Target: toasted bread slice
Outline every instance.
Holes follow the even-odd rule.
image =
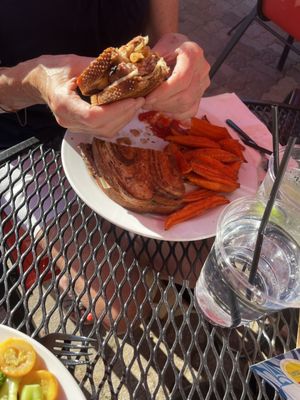
[[[183,180],[175,160],[168,152],[144,149],[107,142],[94,138],[92,144],[80,144],[81,153],[88,168],[90,173],[104,192],[113,200],[124,207],[130,210],[141,213],[149,213],[167,214],[179,208],[182,203],[182,196],[185,191]]]

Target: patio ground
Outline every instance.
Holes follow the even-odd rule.
[[[216,74],[210,87],[205,95],[213,95],[226,92],[235,92],[239,97],[255,100],[283,101],[287,94],[294,88],[300,85],[300,57],[291,51],[282,72],[278,71],[276,66],[283,48],[282,43],[254,21],[221,68]],[[212,64],[229,39],[228,31],[236,24],[254,7],[256,0],[180,0],[180,31],[186,34],[203,48],[207,59]]]

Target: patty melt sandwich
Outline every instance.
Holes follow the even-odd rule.
[[[148,46],[148,37],[138,36],[119,48],[110,47],[103,51],[81,74],[77,79],[77,83],[82,95],[90,97],[91,105],[101,105],[123,99],[128,98],[133,98],[146,96],[169,76],[170,70],[163,58],[161,57]]]
[[[172,155],[165,151],[159,151],[128,146],[107,142],[94,137],[92,144],[83,143],[79,145],[81,153],[90,173],[104,192],[113,200],[122,206],[130,210],[141,213],[151,212],[152,213],[167,214],[179,208],[182,203],[182,196],[185,191],[184,183],[176,162]]]

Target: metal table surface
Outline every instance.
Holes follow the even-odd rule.
[[[191,284],[207,254],[209,241],[184,243],[174,242],[161,242],[132,235],[112,225],[94,213],[75,194],[64,175],[58,143],[37,145],[3,162],[0,170],[1,218],[0,323],[19,329],[33,337],[56,331],[88,335],[98,339],[89,365],[77,367],[71,371],[88,399],[274,399],[278,398],[272,389],[249,371],[249,365],[295,347],[298,311],[288,310],[268,316],[250,326],[231,330],[214,327],[203,319],[197,308]],[[281,133],[299,128],[299,110],[281,105],[279,109],[279,129]],[[93,325],[85,326],[77,311],[80,300],[91,288],[95,279],[100,282],[96,299],[89,295],[87,312],[93,315]],[[271,105],[264,103],[246,102],[249,108],[270,128],[272,124]],[[129,285],[130,295],[124,303],[120,317],[114,323],[111,312],[111,302],[121,297],[123,285]],[[109,287],[121,269],[125,278],[115,286],[110,301],[106,297]],[[97,300],[101,295],[104,299],[104,311],[96,316]],[[137,312],[130,320],[127,308],[129,300],[135,304]],[[68,310],[61,306],[66,293],[73,298]],[[142,302],[135,296],[140,285],[144,288],[145,298]],[[117,336],[116,329],[122,319],[125,324],[124,333]],[[59,290],[59,281],[65,276],[66,291]],[[147,301],[151,312],[144,318],[142,311]],[[79,293],[74,291],[79,279],[85,285]],[[131,283],[132,271],[138,272],[138,283]],[[109,269],[105,276],[99,272],[104,265]],[[175,275],[184,279],[181,285],[176,284]],[[73,310],[77,316],[77,323],[69,317]],[[166,271],[170,273],[166,281],[161,280]],[[104,321],[109,325],[108,330],[103,328]],[[75,264],[77,272],[71,273]]]

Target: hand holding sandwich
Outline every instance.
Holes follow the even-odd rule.
[[[191,41],[184,35],[177,33],[168,33],[161,38],[154,47],[153,50],[157,51],[166,61],[172,70],[171,76],[150,94],[146,98],[146,102],[144,108],[170,113],[173,118],[180,119],[186,119],[195,115],[198,109],[200,100],[204,92],[208,87],[210,83],[209,74],[210,67],[203,54],[203,50],[195,43]]]
[[[209,85],[209,65],[205,59],[201,48],[195,43],[188,40],[186,36],[175,33],[166,33],[152,49],[149,45],[149,37],[138,36],[119,48],[110,47],[105,50],[86,68],[82,72],[78,78],[77,83],[82,95],[89,97],[91,104],[100,106],[129,98],[145,97],[146,101],[144,108],[170,113],[174,117],[178,119],[184,119],[194,116],[197,112],[202,94]]]
[[[164,112],[171,113],[173,117],[184,119],[196,114],[201,96],[209,84],[208,72],[209,67],[199,46],[192,42],[188,41],[184,35],[170,33],[162,36],[154,49],[160,56],[164,56],[170,66],[171,75],[149,94],[141,94],[132,98],[126,98],[95,107],[80,97],[77,92],[76,79],[91,62],[91,58],[72,55],[46,55],[19,64],[14,67],[1,69],[0,82],[0,108],[9,111],[15,111],[34,104],[47,104],[60,125],[71,130],[99,136],[110,137],[114,135],[133,118],[135,114],[142,106]]]
[[[14,67],[2,69],[0,77],[0,107],[7,111],[15,111],[36,104],[47,104],[60,125],[71,130],[94,135],[107,136],[112,136],[132,119],[135,113],[144,103],[145,99],[128,99],[102,107],[94,107],[80,97],[77,93],[76,78],[93,59],[74,55],[46,55],[19,64]]]

